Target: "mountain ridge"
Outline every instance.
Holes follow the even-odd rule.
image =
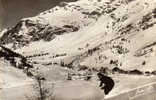
[[[141,84],[155,80],[153,75],[156,75],[156,65],[155,61],[156,57],[156,33],[156,1],[152,0],[81,0],[74,2],[63,2],[58,5],[35,16],[21,19],[18,24],[13,27],[2,32],[0,39],[0,44],[5,46],[18,53],[24,56],[29,62],[30,60],[33,67],[30,71],[33,73],[34,70],[41,73],[47,81],[65,80],[70,72],[74,79],[79,78],[84,80],[90,70],[93,76],[93,84],[97,84],[96,75],[97,72],[102,71],[113,77],[117,85],[110,95],[117,93],[118,90],[125,91],[130,88],[135,87],[135,88],[139,85],[134,85],[134,82]],[[127,79],[131,78],[135,78],[132,80],[127,80]],[[141,77],[142,81],[139,81]],[[125,83],[126,79],[128,82]]]

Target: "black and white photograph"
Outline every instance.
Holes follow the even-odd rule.
[[[156,100],[156,0],[0,0],[0,100]]]

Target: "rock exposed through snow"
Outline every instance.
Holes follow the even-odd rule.
[[[9,60],[15,59],[14,64],[18,66],[22,64],[21,59],[27,59],[28,61],[32,61],[33,66],[32,70],[42,73],[46,80],[47,81],[55,81],[60,80],[64,81],[71,74],[74,80],[86,80],[87,75],[91,73],[91,81],[96,87],[98,83],[96,73],[102,70],[102,72],[112,76],[116,84],[114,89],[109,94],[116,94],[120,90],[125,91],[131,88],[135,88],[143,84],[149,83],[155,81],[154,75],[156,75],[156,61],[155,63],[156,55],[156,24],[156,2],[153,0],[78,0],[80,1],[67,3],[63,2],[55,7],[41,13],[34,17],[24,18],[19,21],[14,27],[7,29],[3,31],[0,37],[0,44],[5,46],[10,49],[1,48],[0,53],[3,57],[3,54],[7,55]],[[7,51],[11,49],[15,49],[18,54],[24,55],[20,56],[15,53],[16,56],[12,56],[12,52]]]

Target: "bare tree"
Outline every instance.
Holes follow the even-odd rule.
[[[43,75],[39,74],[38,73],[35,77],[36,82],[33,86],[34,92],[35,90],[35,95],[31,96],[27,96],[25,97],[29,100],[47,100],[51,98],[52,98],[53,94],[53,89],[54,85],[55,84],[46,82],[45,77],[44,79]]]

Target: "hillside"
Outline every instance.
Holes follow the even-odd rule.
[[[68,74],[72,73],[74,78],[77,77],[81,79],[86,76],[88,71],[92,70],[92,75],[94,76],[92,82],[95,86],[97,83],[97,79],[96,74],[100,69],[104,69],[112,76],[116,83],[115,89],[110,93],[110,96],[116,94],[119,89],[122,92],[137,87],[144,84],[150,83],[155,81],[154,75],[156,75],[156,61],[155,63],[156,55],[156,24],[156,0],[78,0],[80,1],[68,2],[63,2],[56,6],[52,8],[41,13],[34,17],[30,17],[21,19],[16,25],[2,32],[0,39],[0,44],[20,54],[27,59],[28,63],[30,61],[33,67],[29,71],[35,76],[34,70],[40,72],[47,81],[62,81],[66,80]],[[130,79],[128,83],[124,83],[128,78]],[[133,84],[137,82],[139,84]]]

